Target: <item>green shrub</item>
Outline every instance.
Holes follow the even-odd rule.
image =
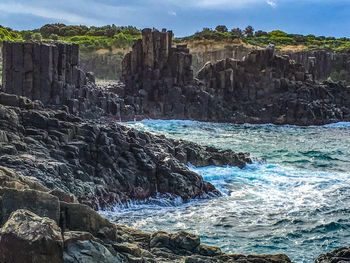
[[[32,34],[32,40],[35,41],[41,42],[42,41],[42,37],[41,33],[36,33]]]

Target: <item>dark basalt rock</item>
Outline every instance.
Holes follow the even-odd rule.
[[[61,201],[58,207],[56,205],[57,201],[52,198],[46,198],[45,202],[35,202],[31,205],[27,205],[26,210],[20,209],[13,212],[4,224],[0,224],[0,262],[23,263],[51,262],[55,263],[98,262],[178,262],[215,262],[222,263],[226,262],[271,263],[291,263],[286,255],[244,256],[240,255],[230,255],[222,253],[219,248],[207,246],[201,243],[198,236],[184,232],[175,233],[157,232],[152,234],[112,223],[87,206],[77,203],[66,203]],[[35,192],[34,196],[43,196],[48,195],[48,189],[39,183],[33,178],[25,177],[9,169],[0,167],[0,199],[4,200],[6,191],[12,191],[21,197],[20,188]],[[58,223],[50,218],[36,214],[40,213],[44,216],[50,204],[57,210],[59,217]]]
[[[350,83],[350,67],[349,52],[335,52],[331,50],[323,49],[318,49],[316,50],[312,50],[293,52],[288,52],[287,55],[292,59],[298,63],[304,65],[305,69],[313,75],[315,80],[325,80],[330,77],[337,78],[341,79]]]
[[[243,60],[226,59],[213,63],[208,63],[198,72],[198,79],[193,78],[192,56],[185,45],[172,46],[172,31],[144,29],[142,33],[143,38],[135,43],[131,52],[126,55],[122,63],[123,71],[122,79],[124,83],[106,87],[95,86],[93,75],[80,69],[78,58],[79,51],[77,45],[59,44],[15,43],[4,43],[3,51],[4,85],[3,90],[9,93],[38,100],[42,103],[30,104],[26,98],[17,102],[12,95],[3,95],[1,99],[5,105],[30,108],[44,106],[54,108],[60,108],[85,118],[99,118],[103,116],[111,116],[118,120],[129,120],[145,118],[170,119],[192,119],[206,121],[242,123],[264,123],[310,125],[317,125],[350,119],[350,89],[342,84],[329,82],[319,83],[315,81],[329,69],[318,69],[313,59],[300,59],[307,68],[291,60],[288,55],[280,56],[275,54],[273,47],[251,51]],[[322,53],[315,52],[318,61],[322,61]]]
[[[16,103],[26,104],[28,99],[40,101],[41,105],[49,106],[53,108],[62,108],[72,113],[91,118],[96,118],[102,115],[112,115],[117,119],[133,119],[135,114],[135,110],[125,105],[124,100],[113,93],[100,88],[95,85],[95,76],[90,72],[84,72],[79,65],[79,46],[74,44],[67,44],[59,43],[49,44],[28,42],[24,43],[4,42],[2,51],[4,55],[3,64],[3,85],[2,90],[9,94],[13,94],[19,96],[23,96],[24,100]],[[18,107],[22,105],[15,105],[13,95],[4,95],[0,99],[4,105]]]
[[[143,40],[136,43],[131,52],[125,58],[123,62],[123,77],[128,103],[139,109],[136,113],[152,118],[169,119],[192,119],[206,121],[242,123],[264,123],[310,125],[317,125],[350,119],[350,89],[342,84],[329,82],[319,83],[314,81],[320,76],[314,77],[318,72],[310,66],[307,71],[303,66],[292,61],[289,56],[279,56],[275,54],[273,46],[266,49],[251,51],[243,60],[226,59],[213,63],[208,63],[198,72],[198,79],[192,79],[191,55],[186,47],[180,46],[173,48],[167,53],[160,57],[151,52],[147,53],[143,52],[144,48],[154,50],[158,48],[154,39],[169,33],[164,32],[145,30],[143,34]],[[173,59],[178,55],[183,59]]]
[[[47,217],[53,220],[58,223],[60,215],[59,214],[59,199],[54,196],[44,192],[33,190],[24,190],[6,189],[6,188],[1,190],[2,194],[1,206],[2,208],[1,214],[3,223],[6,222],[11,213],[19,209],[26,209],[34,212],[38,215],[43,217]]]
[[[179,196],[186,200],[210,193],[218,194],[214,187],[186,167],[187,162],[198,166],[215,164],[220,165],[236,165],[241,167],[250,162],[249,155],[241,153],[237,154],[230,151],[221,151],[187,142],[167,139],[163,136],[157,136],[131,129],[107,119],[102,120],[98,123],[91,121],[85,121],[63,111],[44,109],[38,106],[28,107],[24,105],[20,107],[12,107],[0,105],[0,128],[2,135],[0,157],[0,165],[12,168],[26,175],[38,178],[46,187],[52,190],[50,196],[65,202],[73,203],[77,200],[95,208],[108,206],[123,201],[131,199],[145,199],[160,193],[165,193]],[[20,105],[21,97],[12,97],[13,105]],[[29,100],[28,105],[36,105]],[[0,98],[6,96],[0,93]],[[27,209],[25,204],[23,207],[16,207]],[[32,200],[33,206],[37,202]],[[49,216],[39,213],[40,216]],[[17,200],[30,200],[21,198]]]
[[[326,82],[322,84],[314,82],[314,76],[310,74],[299,64],[295,64],[286,57],[275,55],[272,47],[265,50],[257,50],[252,52],[242,61],[228,59],[212,64],[207,64],[199,73],[198,77],[204,81],[206,87],[210,93],[218,94],[221,104],[212,110],[215,117],[224,121],[258,123],[293,124],[304,125],[316,124],[317,125],[350,119],[348,106],[350,101],[350,89],[339,83]],[[226,117],[221,113],[228,112]]]
[[[338,249],[323,255],[320,255],[315,261],[315,263],[341,263],[350,262],[350,248],[341,248],[339,249]]]

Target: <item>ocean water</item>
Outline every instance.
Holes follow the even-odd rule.
[[[174,199],[162,196],[142,202],[129,203],[101,213],[113,220],[147,231],[165,230],[172,231],[186,230],[200,235],[203,242],[220,247],[226,252],[250,254],[285,253],[295,262],[306,263],[313,262],[318,255],[339,247],[350,246],[350,123],[340,123],[318,127],[277,126],[273,125],[241,125],[206,123],[191,121],[154,121],[149,120],[127,124],[138,129],[155,133],[161,133],[173,138],[187,140],[224,149],[230,149],[236,151],[250,152],[255,162],[242,169],[228,166],[195,167],[189,164],[190,168],[202,175],[204,179],[215,185],[222,193],[222,197],[196,200],[185,203],[178,198]]]

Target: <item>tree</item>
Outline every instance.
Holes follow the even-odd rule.
[[[247,26],[245,30],[244,31],[245,36],[248,37],[252,37],[254,34],[254,28],[251,26]]]
[[[59,34],[60,28],[66,26],[63,24],[47,24],[43,26],[38,31],[46,38],[50,36],[52,34]]]
[[[59,36],[56,34],[51,34],[49,38],[55,41],[59,40]]]
[[[42,35],[39,33],[34,33],[32,36],[32,40],[35,41],[41,42],[42,40]]]
[[[216,26],[215,30],[218,32],[224,33],[229,31],[228,30],[226,26],[224,25],[219,25],[217,26]]]
[[[260,30],[259,30],[255,32],[255,37],[267,36],[269,34],[267,32]]]
[[[235,38],[241,38],[243,34],[242,35],[242,30],[239,28],[233,28],[231,31],[232,36]]]
[[[26,41],[28,41],[32,39],[32,32],[28,31],[23,31],[22,34],[23,39]]]

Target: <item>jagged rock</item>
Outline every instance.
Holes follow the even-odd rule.
[[[117,252],[112,252],[102,244],[97,242],[93,240],[85,240],[81,241],[70,242],[66,247],[64,253],[64,263],[95,263],[97,262],[102,263],[125,263],[129,262],[123,256],[116,253]]]
[[[202,244],[201,244],[196,248],[196,252],[201,255],[204,256],[211,256],[209,257],[216,256],[222,254],[222,252],[220,248],[206,245]]]
[[[277,56],[273,48],[253,50],[240,60],[228,58],[220,61],[205,64],[198,74],[198,80],[192,78],[191,61],[191,55],[185,46],[179,46],[171,49],[168,55],[161,58],[164,63],[154,63],[160,59],[153,51],[148,52],[155,44],[157,39],[165,33],[147,29],[143,33],[143,40],[135,43],[133,49],[125,58],[123,62],[123,79],[126,85],[124,91],[128,99],[128,103],[141,110],[137,113],[150,118],[169,119],[192,119],[206,121],[244,123],[264,123],[310,125],[318,125],[331,122],[349,120],[350,116],[349,112],[350,89],[339,83],[316,83],[314,73],[310,68],[306,69],[300,64],[294,62],[287,56]]]
[[[1,229],[0,232],[0,262],[23,263],[35,263],[39,262],[44,263],[63,263],[63,242],[60,229],[54,221],[48,218],[42,218],[31,212],[24,210],[18,210],[13,213],[9,219]],[[37,210],[41,208],[38,206]]]
[[[186,255],[186,251],[191,252],[195,251],[200,244],[200,239],[198,236],[185,232],[184,231],[172,234],[160,231],[153,234],[152,235],[150,239],[150,247],[153,248],[165,248],[169,249],[175,253],[180,255],[185,253]]]
[[[10,94],[0,93],[0,103],[4,105],[15,107],[40,108],[44,105],[56,108],[61,107],[67,109],[71,112],[92,118],[96,118],[102,115],[113,115],[119,119],[124,117],[132,120],[135,116],[129,116],[128,110],[131,106],[126,107],[124,100],[119,97],[114,93],[98,88],[95,83],[94,75],[90,72],[86,73],[79,67],[79,46],[74,44],[58,43],[49,44],[29,42],[4,42],[2,51],[4,55],[3,66],[4,71],[3,86],[2,90]],[[40,101],[33,103],[28,99]],[[13,95],[24,96],[22,97],[17,97]]]
[[[342,263],[349,262],[350,260],[350,248],[340,248],[328,253],[319,256],[315,261],[315,263]]]
[[[171,236],[171,240],[174,244],[174,248],[175,247],[189,251],[194,251],[200,244],[200,239],[198,236],[182,231],[183,232],[179,232]]]
[[[40,184],[36,178],[28,176],[26,177],[21,176],[13,171],[13,170],[0,166],[0,187],[3,188],[12,188],[18,190],[28,190],[30,189],[43,192],[49,192],[49,189]]]
[[[57,188],[56,188],[52,190],[48,193],[54,196],[58,197],[59,200],[66,203],[78,203],[77,199],[73,194],[67,193]]]
[[[242,167],[251,161],[248,154],[238,154],[231,151],[220,151],[213,148],[200,146],[192,143],[167,139],[163,136],[159,136],[137,131],[123,126],[110,119],[101,119],[101,123],[86,122],[75,116],[59,110],[28,109],[24,107],[12,107],[0,105],[0,127],[2,140],[1,144],[0,165],[10,168],[26,176],[35,176],[43,186],[40,191],[48,192],[65,202],[73,202],[77,200],[94,208],[110,206],[118,202],[133,199],[144,199],[155,195],[159,192],[180,196],[185,200],[210,193],[219,194],[211,184],[204,182],[202,177],[191,171],[185,166],[189,163],[199,166],[210,165],[235,165]]]
[[[103,239],[116,240],[116,230],[114,225],[106,219],[101,216],[95,211],[89,207],[85,205],[71,203],[67,203],[61,202],[61,227],[68,230],[73,231],[83,231],[88,232],[97,237]]]
[[[11,213],[19,209],[24,209],[33,212],[39,216],[43,217],[47,217],[53,220],[57,223],[59,222],[60,212],[59,203],[59,199],[56,197],[47,193],[29,189],[19,190],[6,188],[0,190],[2,196],[1,207],[1,212],[2,222],[6,222]]]
[[[349,75],[350,71],[349,54],[348,52],[335,52],[330,50],[323,49],[319,50],[309,50],[294,52],[288,52],[285,54],[298,63],[302,64],[306,69],[309,73],[313,75],[314,79],[319,80],[325,80],[330,77],[338,77],[345,79],[341,79],[348,82],[350,81]]]

